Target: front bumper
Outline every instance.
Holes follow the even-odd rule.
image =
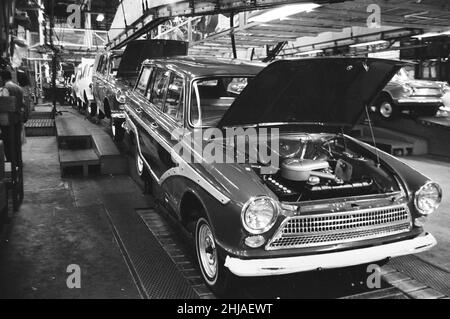
[[[425,234],[414,238],[393,243],[364,248],[336,252],[302,256],[261,259],[250,259],[246,260],[233,257],[227,256],[225,260],[225,266],[234,274],[241,277],[268,276],[279,275],[323,269],[328,269],[346,267],[374,262],[393,257],[418,253],[429,249],[436,245],[436,240],[430,233]]]
[[[400,98],[396,100],[397,104],[402,105],[442,105],[444,101],[440,98],[435,98],[415,97],[410,97],[408,98]]]

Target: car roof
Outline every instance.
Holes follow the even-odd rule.
[[[239,75],[255,75],[261,71],[266,65],[266,64],[259,62],[243,61],[243,60],[206,57],[174,56],[176,57],[162,58],[147,60],[142,63],[145,65],[150,65],[154,64],[163,66],[183,74],[191,78],[210,76]]]

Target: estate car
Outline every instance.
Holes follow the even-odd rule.
[[[442,98],[444,93],[442,86],[439,82],[427,80],[419,80],[412,78],[404,68],[401,68],[392,78],[380,94],[376,101],[376,107],[377,111],[383,118],[388,119],[394,118],[403,111],[407,110],[417,115],[434,116],[444,103]]]
[[[168,213],[173,215],[193,236],[199,266],[205,282],[216,292],[226,290],[231,279],[252,276],[268,276],[343,267],[384,261],[392,257],[420,252],[429,249],[436,244],[434,237],[423,229],[424,218],[438,207],[442,194],[439,185],[392,156],[348,135],[380,91],[404,64],[398,61],[364,58],[325,58],[277,61],[267,66],[262,64],[209,58],[180,57],[145,61],[134,89],[126,94],[124,126],[136,149],[136,169],[139,175],[151,183],[154,195]],[[270,162],[261,150],[264,145],[269,147]],[[205,158],[207,153],[224,161]],[[179,149],[192,154],[186,157]],[[250,134],[252,130],[257,132],[256,138]],[[239,148],[238,138],[245,148]],[[237,133],[229,138],[228,132]]]

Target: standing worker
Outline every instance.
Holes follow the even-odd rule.
[[[0,86],[3,92],[7,92],[11,96],[16,97],[16,106],[18,110],[22,115],[22,121],[26,120],[23,118],[24,110],[23,91],[21,87],[12,81],[12,76],[10,71],[6,69],[2,69],[0,72]],[[5,156],[8,162],[11,160],[10,154],[11,140],[10,134],[7,126],[0,125],[1,134],[1,138],[3,139],[5,147]],[[20,129],[15,131],[16,137],[16,141],[22,141],[22,135],[23,125],[20,125]],[[16,143],[17,147],[16,152],[21,152],[21,143]]]

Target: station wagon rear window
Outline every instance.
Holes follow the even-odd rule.
[[[194,81],[191,94],[190,113],[190,124],[195,127],[215,127],[225,113],[234,101],[234,100],[242,91],[246,86],[250,78],[248,77],[211,77]]]

